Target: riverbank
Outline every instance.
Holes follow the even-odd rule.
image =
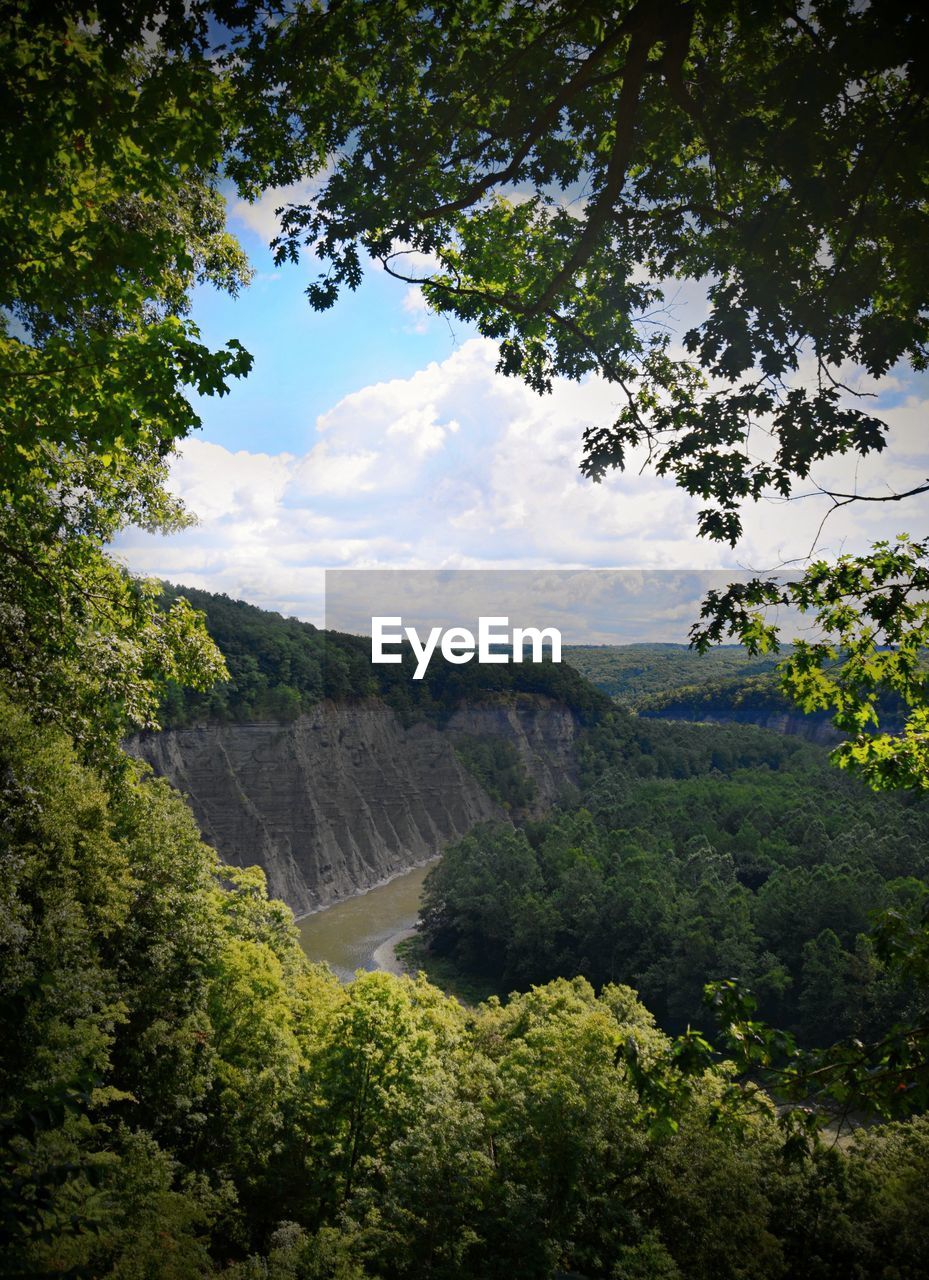
[[[457,1000],[466,1007],[475,1007],[495,995],[505,1000],[506,993],[490,980],[463,973],[449,957],[436,955],[427,949],[422,935],[414,928],[405,939],[399,939],[395,944],[400,973],[414,975],[422,971],[430,983]]]
[[[343,901],[303,917],[299,924],[301,945],[310,960],[327,963],[343,982],[350,982],[358,970],[369,971],[380,970],[399,976],[424,971],[430,982],[468,1006],[475,1006],[492,994],[500,994],[494,984],[460,973],[450,959],[429,953],[416,929],[423,883],[438,858]]]
[[[416,928],[409,928],[397,932],[375,950],[372,955],[373,967],[378,970],[390,973],[396,976],[404,976],[408,971],[403,961],[397,954],[396,947],[401,943],[415,936]]]
[[[338,903],[305,916],[298,923],[301,945],[311,961],[328,963],[343,982],[351,981],[358,969],[368,971],[380,968],[399,973],[405,972],[401,959],[394,954],[394,948],[412,934],[418,919],[422,886],[437,858]]]
[[[437,854],[394,872],[373,884],[323,906],[317,907],[310,911],[294,915],[294,920],[298,925],[314,916],[330,911],[344,904],[377,892],[396,881],[423,869],[427,871],[441,859],[441,855]]]

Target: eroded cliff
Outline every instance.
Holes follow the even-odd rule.
[[[804,714],[798,710],[782,710],[767,708],[739,708],[708,710],[683,704],[671,704],[661,710],[642,712],[643,718],[682,721],[693,723],[752,725],[781,734],[788,734],[818,745],[834,746],[842,740],[843,735],[834,728],[826,712]]]
[[[432,856],[480,822],[505,815],[461,764],[453,745],[460,735],[503,737],[514,745],[527,772],[535,779],[540,804],[549,804],[573,779],[577,720],[568,708],[540,697],[522,695],[502,701],[464,705],[442,730],[422,722],[406,729],[388,707],[377,701],[350,703],[324,702],[291,723],[209,724],[141,736],[127,745],[187,796],[205,839],[231,864],[263,866],[272,895],[283,898],[300,915],[360,891]]]

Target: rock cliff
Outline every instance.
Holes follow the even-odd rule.
[[[376,700],[356,703],[324,702],[292,723],[211,724],[138,736],[126,745],[187,796],[204,837],[232,865],[262,865],[271,891],[300,915],[351,895],[427,859],[480,822],[505,816],[458,760],[453,744],[459,735],[497,735],[511,741],[536,785],[541,804],[549,804],[573,779],[577,720],[568,708],[538,697],[520,695],[505,701],[470,704],[460,709],[442,730],[424,722],[405,729],[391,709]]]
[[[842,741],[843,735],[835,729],[826,713],[813,713],[806,715],[798,711],[781,711],[764,708],[734,708],[730,711],[718,710],[712,711],[675,704],[655,711],[650,710],[640,713],[644,719],[665,719],[697,723],[754,725],[780,734],[796,736],[812,743],[832,747]]]
[[[577,778],[575,747],[579,727],[577,718],[567,706],[539,697],[518,695],[514,698],[463,704],[454,714],[442,734],[453,742],[460,737],[501,737],[513,745],[525,771],[536,783],[539,810],[544,812]]]

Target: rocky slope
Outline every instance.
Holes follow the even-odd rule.
[[[827,713],[813,713],[806,715],[798,710],[790,711],[767,707],[739,707],[712,709],[680,702],[670,702],[659,710],[646,710],[639,713],[646,719],[665,719],[698,723],[752,725],[778,733],[796,736],[812,743],[833,747],[841,741],[843,735],[835,729]]]
[[[528,773],[535,779],[540,803],[548,805],[574,776],[573,749],[579,726],[570,709],[539,697],[520,695],[505,700],[464,706],[442,730],[424,722],[405,729],[394,713],[381,702],[323,703],[291,723],[211,724],[138,736],[127,746],[187,796],[205,839],[231,864],[263,866],[272,895],[284,898],[297,914],[306,913],[362,890],[430,857],[478,823],[504,815],[460,762],[453,747],[458,735],[500,735],[513,744]]]

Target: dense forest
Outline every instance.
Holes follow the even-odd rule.
[[[794,730],[811,737],[818,733],[825,742],[838,736],[827,713],[821,710],[799,715],[797,706],[779,688],[776,675],[772,673],[743,679],[738,677],[710,679],[696,683],[682,683],[676,688],[668,688],[645,697],[637,704],[636,711],[640,716],[694,721],[723,720],[744,723],[784,723]]]
[[[609,700],[566,663],[508,664],[481,667],[475,662],[460,666],[435,660],[420,681],[412,678],[416,664],[410,645],[404,641],[401,664],[373,665],[370,659],[370,641],[362,637],[320,630],[313,625],[213,593],[166,584],[163,600],[166,607],[182,598],[203,615],[207,631],[224,655],[228,676],[203,693],[172,681],[165,689],[158,720],[166,727],[178,727],[204,720],[245,722],[258,719],[289,720],[323,698],[355,699],[376,696],[390,705],[406,725],[422,720],[443,724],[463,699],[533,692],[570,705],[583,723],[591,723],[609,711]]]
[[[427,946],[468,976],[504,992],[561,976],[631,984],[667,1031],[711,1023],[702,999],[705,983],[734,977],[755,991],[763,1017],[796,1033],[802,1043],[824,1045],[847,1036],[878,1037],[913,1010],[910,991],[893,978],[875,955],[869,927],[878,912],[891,909],[918,923],[929,899],[929,807],[910,796],[877,796],[830,766],[823,750],[758,729],[631,721],[619,714],[592,729],[586,744],[586,784],[578,806],[518,829],[493,826],[473,833],[448,850],[425,884],[423,919]]]
[[[818,742],[834,743],[843,737],[827,710],[820,708],[800,709],[781,687],[778,675],[772,672],[748,677],[712,678],[662,689],[642,698],[636,704],[636,711],[641,717],[691,721],[721,721],[764,725],[789,731]],[[874,707],[881,724],[889,730],[899,731],[905,719],[904,702],[894,690],[885,690],[875,698]]]
[[[460,758],[519,824],[478,830],[450,850],[426,884],[424,940],[441,962],[501,996],[467,1009],[425,981],[370,974],[345,987],[301,953],[289,909],[267,898],[262,872],[220,866],[179,797],[129,760],[103,771],[81,758],[62,730],[38,725],[14,701],[5,704],[0,742],[5,782],[4,1095],[1,1206],[11,1274],[358,1280],[403,1276],[766,1277],[921,1273],[925,1268],[923,1181],[929,1173],[929,1133],[922,1119],[859,1130],[850,1144],[823,1144],[720,1055],[686,1068],[675,1035],[692,1025],[714,1033],[703,987],[715,979],[736,980],[755,993],[761,1015],[813,1047],[851,1036],[876,1038],[920,1013],[922,997],[879,952],[869,931],[875,911],[890,908],[914,924],[929,893],[926,804],[914,794],[876,795],[830,766],[822,749],[753,727],[663,723],[621,710],[570,667],[432,667],[421,688],[386,667],[373,678],[364,639],[327,633],[225,597],[170,587],[159,607],[198,606],[229,674],[205,694],[168,684],[162,704],[169,722],[291,717],[320,697],[383,697],[408,719],[444,720],[462,699],[541,693],[573,707],[582,725],[579,798],[544,819],[527,820],[534,790],[512,750],[492,739],[461,739]],[[673,700],[674,658],[653,681]]]

